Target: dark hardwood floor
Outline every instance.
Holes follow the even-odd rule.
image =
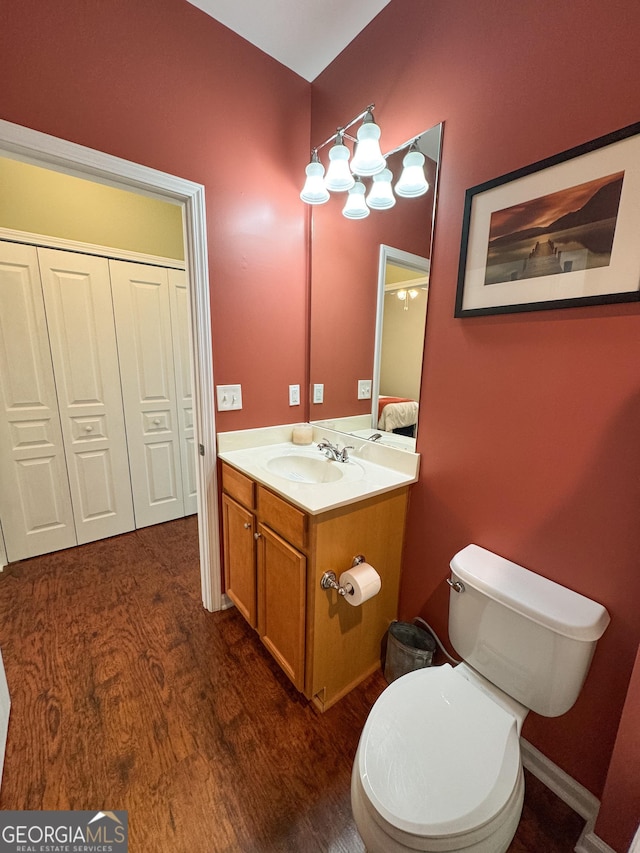
[[[351,767],[360,732],[369,710],[386,683],[378,672],[322,716],[295,691],[235,609],[211,615],[201,605],[195,517],[14,564],[0,574],[0,640],[12,701],[0,809],[127,809],[132,853],[298,853],[359,853],[364,850],[351,817],[349,789]],[[574,849],[583,821],[528,773],[523,819],[509,851],[516,853],[565,853]]]

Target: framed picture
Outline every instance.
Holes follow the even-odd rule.
[[[475,187],[466,191],[455,317],[463,317],[640,300],[640,122],[613,133]]]

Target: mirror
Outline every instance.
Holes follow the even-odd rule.
[[[398,198],[392,209],[373,212],[364,220],[349,220],[342,216],[345,194],[333,193],[328,203],[313,208],[311,238],[310,351],[309,372],[311,387],[309,418],[312,422],[368,438],[380,432],[379,442],[414,451],[424,340],[430,259],[442,133],[441,123],[413,138],[425,157],[425,173],[430,186],[427,194],[414,198]],[[387,156],[387,164],[397,181],[407,147]],[[381,419],[385,402],[397,406]]]

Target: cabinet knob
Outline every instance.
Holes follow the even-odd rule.
[[[154,425],[159,425],[160,423],[160,419],[155,417],[153,421]]]
[[[257,540],[261,538],[262,536],[262,534],[258,532],[254,533],[254,539]]]
[[[87,432],[91,432],[93,430],[93,426],[89,425],[88,424],[85,428],[86,433]]]
[[[247,529],[251,529],[252,526],[250,522],[245,522],[244,524],[244,528]]]

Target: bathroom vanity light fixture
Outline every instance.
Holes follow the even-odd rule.
[[[366,203],[365,196],[366,188],[359,178],[354,181],[353,187],[348,191],[348,195],[342,213],[346,218],[355,219],[363,219],[370,215],[370,210]]]
[[[387,159],[392,155],[409,148],[403,160],[403,172],[395,187],[396,195],[409,198],[420,196],[428,191],[429,185],[424,174],[425,156],[418,150],[416,137],[383,156],[380,151],[380,129],[373,118],[374,103],[369,106],[343,127],[339,127],[333,135],[312,150],[311,162],[306,168],[307,179],[300,195],[301,200],[311,205],[327,203],[331,192],[348,192],[347,198],[342,212],[346,218],[359,219],[367,217],[371,209],[384,210],[392,207],[397,203],[392,186],[393,175],[387,167]],[[333,143],[329,151],[329,164],[326,175],[318,153],[322,148]],[[357,122],[362,122],[355,138],[346,132]],[[372,178],[369,193],[361,178]],[[352,158],[345,139],[354,144],[354,152]]]
[[[415,197],[423,195],[427,192],[429,185],[425,178],[424,169],[425,157],[417,148],[415,141],[411,145],[410,149],[403,159],[403,171],[395,187],[396,194],[402,197]]]

